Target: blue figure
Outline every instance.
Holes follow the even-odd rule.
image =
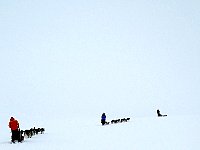
[[[104,112],[101,117],[101,121],[102,125],[105,125],[106,121],[106,116]]]

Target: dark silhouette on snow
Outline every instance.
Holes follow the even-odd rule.
[[[115,119],[111,121],[111,125],[112,124],[120,123],[127,122],[131,119],[129,118],[124,118],[122,119]]]
[[[104,112],[101,117],[101,121],[102,125],[105,125],[106,123],[106,116]]]
[[[158,117],[164,117],[168,115],[163,115],[161,114],[159,109],[158,108],[157,113]]]

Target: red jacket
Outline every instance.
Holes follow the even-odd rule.
[[[11,130],[17,130],[19,128],[19,124],[18,121],[13,118],[11,118],[9,124],[9,128],[11,128]]]

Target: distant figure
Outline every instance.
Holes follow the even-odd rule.
[[[101,121],[102,125],[105,125],[106,121],[106,116],[104,112],[101,117]]]
[[[9,128],[11,128],[12,136],[12,142],[15,143],[15,140],[18,140],[18,142],[21,142],[19,136],[19,125],[18,121],[13,118],[15,117],[11,117],[10,120],[9,124]]]
[[[158,117],[164,117],[168,115],[163,115],[161,114],[159,109],[158,108],[157,113]]]
[[[157,113],[158,117],[162,116],[159,109],[158,108]]]

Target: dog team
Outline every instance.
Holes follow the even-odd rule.
[[[112,124],[121,123],[126,122],[130,120],[130,118],[124,118],[122,119],[116,119],[111,121],[111,125]],[[106,125],[110,124],[110,122],[107,122],[106,120],[106,116],[104,112],[101,117],[101,121],[102,125]]]
[[[45,128],[38,128],[36,129],[35,127],[28,130],[20,130],[18,121],[13,117],[11,117],[10,120],[9,125],[8,125],[11,130],[12,135],[11,138],[11,142],[13,143],[17,142],[15,141],[22,142],[24,139],[24,137],[31,138],[33,136],[38,134],[39,133],[43,134],[45,130]],[[101,124],[104,125],[113,124],[126,122],[130,120],[130,118],[117,119],[110,121],[112,122],[107,122],[106,120],[106,116],[104,112],[101,117]],[[159,109],[158,108],[157,113],[158,117],[165,117],[168,115],[163,115],[161,114]]]
[[[122,119],[116,119],[111,121],[111,125],[112,124],[120,123],[129,121],[131,119],[129,118],[124,118]],[[101,123],[102,125],[106,125],[110,124],[110,122],[107,122],[106,120],[106,116],[104,112],[101,117]],[[167,115],[166,114],[164,115],[161,114],[159,109],[157,109],[156,113],[157,111],[157,116],[160,117],[166,117]]]
[[[39,133],[43,134],[45,130],[45,128],[34,128],[36,127],[29,129],[31,130],[20,130],[19,126],[19,122],[13,117],[11,117],[10,120],[9,125],[8,125],[11,130],[12,135],[11,138],[11,142],[14,143],[17,141],[20,142],[24,141],[24,137],[30,138],[34,135],[37,135]]]
[[[28,137],[26,138],[31,138],[33,136],[38,134],[39,133],[43,134],[45,130],[44,128],[37,128],[37,130],[34,126],[34,128],[29,129],[31,130],[25,130],[21,132],[24,132],[24,136]]]
[[[112,119],[111,124],[115,123],[119,123],[126,122],[130,120],[130,118],[122,118],[124,119],[119,119],[113,120]]]

